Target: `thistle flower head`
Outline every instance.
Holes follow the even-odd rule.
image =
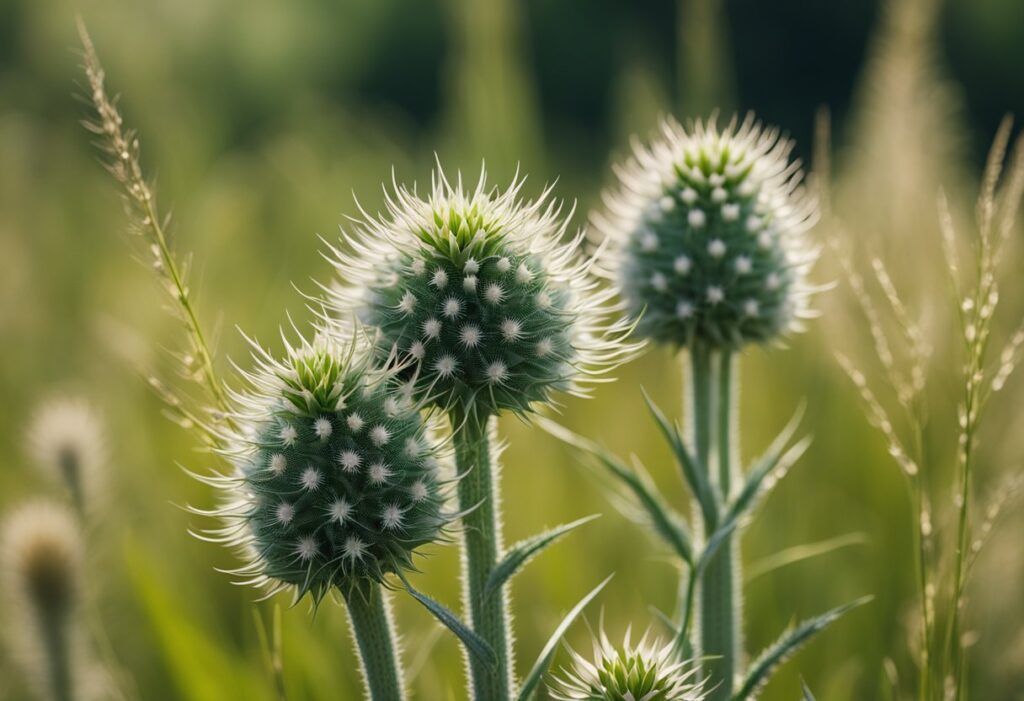
[[[30,611],[36,616],[51,621],[65,620],[78,600],[81,586],[81,563],[82,549],[78,526],[69,510],[55,502],[39,501],[21,506],[9,516],[4,528],[2,542],[2,569],[8,598],[21,610]]]
[[[685,128],[669,118],[662,123],[660,138],[649,146],[636,144],[632,158],[619,170],[619,190],[607,196],[607,213],[596,218],[596,227],[612,240],[611,265],[627,309],[638,319],[637,334],[661,342],[683,346],[698,341],[720,347],[738,347],[750,342],[765,342],[800,327],[800,320],[808,316],[809,289],[804,277],[818,256],[805,237],[817,214],[817,204],[802,186],[799,164],[788,160],[793,144],[749,116],[740,123],[734,119],[721,131],[714,118]]]
[[[92,505],[101,492],[103,472],[107,462],[106,439],[102,420],[95,408],[83,399],[69,396],[53,398],[42,404],[35,412],[28,428],[28,445],[30,454],[52,480],[66,486],[77,505],[82,506]]]
[[[582,393],[585,380],[621,360],[632,348],[621,340],[629,328],[625,319],[608,321],[614,310],[607,305],[611,292],[601,289],[589,269],[593,261],[578,256],[582,233],[562,243],[568,222],[546,191],[537,201],[523,201],[519,194],[524,181],[517,178],[504,193],[488,185],[483,171],[475,188],[465,189],[460,179],[453,186],[438,169],[426,199],[398,185],[387,200],[387,213],[378,219],[367,215],[346,238],[346,251],[333,249],[334,263],[346,284],[328,289],[328,304],[339,318],[355,316],[378,333],[376,351],[379,359],[397,358],[408,367],[402,372],[420,397],[445,408],[457,405],[494,413],[506,410],[525,413],[556,391]]]
[[[695,680],[698,668],[688,661],[680,660],[674,646],[650,640],[647,634],[634,646],[628,629],[621,648],[615,648],[602,630],[594,642],[594,657],[592,661],[572,650],[572,668],[562,670],[562,677],[556,679],[550,689],[553,698],[563,701],[700,701],[706,697],[702,684]]]
[[[430,431],[407,392],[397,389],[387,376],[369,372],[366,354],[354,345],[344,348],[322,338],[289,346],[282,362],[255,345],[256,370],[244,374],[249,386],[246,391],[235,394],[237,430],[224,437],[225,452],[237,468],[235,474],[207,480],[225,490],[228,500],[219,513],[225,525],[208,533],[212,539],[238,546],[250,561],[236,573],[273,592],[293,586],[299,598],[309,592],[317,602],[332,588],[351,586],[364,577],[380,582],[385,574],[412,567],[412,554],[419,546],[438,539],[446,522],[437,471],[437,448]]]

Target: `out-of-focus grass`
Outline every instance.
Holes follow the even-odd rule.
[[[288,310],[301,322],[307,315],[292,282],[305,292],[328,273],[317,242],[356,211],[351,193],[371,212],[381,202],[381,180],[426,180],[436,151],[446,166],[475,170],[484,157],[499,181],[521,163],[533,193],[558,176],[557,195],[580,203],[576,224],[597,200],[611,153],[621,153],[629,132],[650,129],[658,112],[691,103],[672,77],[676,55],[645,39],[652,23],[604,4],[535,6],[509,0],[457,1],[414,9],[397,1],[299,4],[271,2],[37,3],[7,0],[0,44],[0,397],[0,507],[45,489],[19,450],[29,406],[49,391],[70,386],[89,394],[108,414],[116,473],[109,510],[91,531],[93,591],[120,663],[144,699],[274,698],[252,615],[254,593],[234,587],[212,568],[233,566],[232,554],[186,536],[194,520],[179,505],[208,505],[212,495],[175,466],[204,471],[217,465],[165,419],[133,368],[170,369],[161,347],[176,347],[177,329],[148,273],[128,257],[118,202],[77,122],[85,111],[68,96],[77,77],[73,13],[83,12],[130,120],[143,131],[144,160],[157,170],[162,201],[173,206],[177,245],[195,254],[194,286],[206,323],[217,326],[221,367],[246,353],[235,324],[271,343]],[[856,354],[868,334],[840,289],[826,295],[826,317],[784,351],[751,349],[743,359],[744,456],[756,454],[804,396],[815,443],[766,505],[744,544],[749,564],[785,547],[861,532],[866,542],[761,575],[746,593],[750,647],[767,644],[786,623],[870,592],[876,601],[844,619],[791,662],[763,696],[768,701],[797,698],[800,674],[823,700],[882,698],[883,658],[890,657],[912,678],[907,621],[912,615],[911,519],[903,483],[830,355],[837,346]],[[933,214],[935,186],[946,182],[958,202],[975,196],[961,163],[976,160],[944,91],[934,92],[936,32],[878,34],[849,134],[840,131],[834,165],[837,204],[855,248],[894,256],[893,274],[922,308],[934,308],[932,333],[942,333],[944,298]],[[627,523],[566,450],[545,435],[512,419],[505,421],[505,510],[510,541],[592,512],[606,514],[530,566],[514,583],[522,670],[531,664],[559,615],[610,571],[618,574],[600,600],[609,630],[657,624],[648,606],[672,607],[675,575],[643,529]],[[562,416],[572,430],[598,438],[620,454],[635,452],[679,504],[687,499],[639,395],[642,384],[664,408],[679,413],[679,371],[669,353],[655,350],[626,368],[590,401],[569,401]],[[1012,517],[980,565],[970,621],[981,634],[970,664],[977,699],[1004,699],[1024,685],[1021,585],[1020,516]],[[302,606],[283,614],[283,657],[289,700],[357,697],[359,685],[341,608],[327,605],[312,619]],[[596,68],[610,73],[592,118],[602,127],[576,130],[563,114],[541,109],[580,84],[579,101],[596,92],[549,60],[558,47],[530,43],[560,37],[566,52],[589,22],[615,36],[613,56]],[[433,645],[413,684],[419,699],[464,698],[460,650],[416,605],[400,597],[397,607],[411,661]],[[1019,385],[998,401],[981,480],[992,478],[996,465],[1020,463]],[[452,606],[459,600],[455,549],[432,550],[415,582]],[[749,36],[742,12],[731,12],[732,35]],[[1024,295],[1011,285],[1009,309],[1022,312]],[[21,699],[20,687],[3,684],[0,699]],[[821,279],[837,278],[835,266],[824,263]],[[578,625],[570,640],[581,643],[587,632]],[[821,96],[842,91],[823,83]],[[270,621],[272,603],[257,608]]]

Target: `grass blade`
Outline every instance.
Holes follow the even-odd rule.
[[[743,684],[733,697],[733,701],[743,701],[754,698],[756,694],[769,679],[776,669],[813,637],[849,611],[870,601],[872,597],[865,597],[833,609],[821,615],[803,622],[782,634],[779,639],[765,650],[751,665]]]
[[[816,700],[806,683],[801,679],[803,699],[802,701],[816,701]]]
[[[500,590],[500,588],[539,552],[576,528],[596,519],[601,514],[594,514],[563,525],[558,526],[545,532],[519,542],[511,547],[489,576],[485,585],[484,596],[487,597]]]
[[[585,608],[609,582],[614,575],[610,575],[579,601],[576,605],[563,619],[543,648],[539,657],[525,679],[517,697],[517,701],[527,701],[531,696],[549,667],[558,644],[568,629]]]

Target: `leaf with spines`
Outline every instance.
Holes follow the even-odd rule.
[[[740,688],[732,697],[732,701],[744,701],[755,698],[757,693],[769,680],[774,671],[813,637],[851,610],[869,602],[873,597],[867,596],[833,609],[821,615],[803,622],[785,632],[752,663]]]
[[[697,459],[686,446],[679,428],[671,422],[649,396],[645,389],[641,389],[648,408],[662,432],[668,441],[676,457],[684,476],[700,506],[706,528],[713,529],[719,517],[719,507],[714,491],[707,477],[707,470],[698,463]]]
[[[628,466],[616,456],[597,444],[543,417],[538,417],[536,421],[538,425],[552,435],[585,454],[594,458],[617,480],[628,490],[647,514],[654,529],[685,562],[693,564],[693,548],[692,541],[681,515],[666,504],[651,481]]]
[[[601,514],[594,514],[563,525],[558,526],[545,532],[519,542],[511,547],[489,576],[485,588],[484,597],[490,596],[500,590],[502,586],[535,556],[547,547],[577,528],[598,518]]]
[[[497,668],[497,658],[492,648],[485,640],[475,633],[453,613],[448,608],[414,588],[399,571],[399,576],[408,592],[446,627],[454,633],[462,642],[470,653],[493,668]]]
[[[610,575],[578,602],[574,607],[564,618],[548,640],[530,671],[524,679],[522,686],[517,697],[517,701],[528,701],[546,673],[550,665],[558,644],[568,629],[586,607],[610,581],[614,575]]]

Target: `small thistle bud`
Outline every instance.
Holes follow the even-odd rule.
[[[95,409],[83,399],[70,397],[58,397],[43,403],[35,412],[28,428],[28,449],[35,461],[53,481],[65,486],[79,509],[91,508],[102,492],[103,473],[107,465],[107,452],[105,434],[101,418]]]
[[[561,243],[568,223],[546,193],[535,202],[520,201],[521,179],[502,192],[488,186],[483,173],[475,190],[464,190],[460,179],[453,187],[438,170],[427,200],[400,186],[388,200],[388,215],[365,221],[346,237],[347,249],[359,252],[357,256],[334,249],[335,266],[347,285],[330,288],[328,303],[339,319],[355,317],[378,332],[377,359],[400,361],[403,379],[411,381],[418,395],[443,407],[472,405],[486,413],[529,411],[533,403],[546,402],[553,391],[581,392],[580,379],[620,360],[630,349],[621,342],[629,326],[625,319],[609,322],[611,292],[600,288],[589,270],[591,262],[577,255],[583,234]]]
[[[817,216],[816,202],[801,185],[802,174],[797,163],[788,161],[793,142],[780,138],[777,130],[763,128],[751,115],[738,125],[735,119],[721,132],[714,121],[695,123],[689,130],[670,119],[661,124],[661,138],[649,147],[637,146],[633,156],[620,171],[621,189],[608,197],[608,214],[594,218],[598,229],[611,239],[610,261],[627,309],[638,320],[636,334],[666,343],[684,346],[696,340],[716,347],[738,347],[750,342],[766,342],[799,327],[806,315],[810,291],[804,278],[818,254],[808,245],[805,234]]]
[[[332,587],[347,588],[365,579],[381,581],[386,574],[411,567],[413,550],[440,538],[446,521],[437,471],[437,448],[420,413],[385,375],[370,374],[362,351],[343,349],[324,339],[288,347],[286,359],[281,363],[256,346],[257,371],[245,374],[251,388],[238,396],[237,431],[226,437],[227,453],[238,469],[236,475],[209,480],[227,491],[228,499],[220,514],[227,524],[208,533],[213,539],[240,547],[250,560],[238,573],[248,576],[247,583],[267,586],[272,592],[293,586],[299,598],[308,592],[318,602]]]
[[[649,640],[647,633],[634,647],[628,629],[621,649],[612,645],[602,629],[594,644],[594,660],[589,660],[570,649],[572,664],[570,669],[562,668],[562,675],[549,687],[552,697],[561,701],[700,701],[706,697],[702,684],[694,680],[699,669],[690,662],[679,659],[674,645]]]
[[[22,660],[31,680],[50,698],[70,698],[72,686],[72,658],[75,612],[81,593],[81,565],[82,549],[78,524],[68,509],[56,503],[40,501],[22,506],[8,517],[3,530],[0,563],[6,597],[14,620],[5,625],[13,649]]]

